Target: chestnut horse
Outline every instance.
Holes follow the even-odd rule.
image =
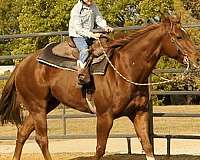
[[[181,27],[180,22],[180,18],[169,16],[163,19],[161,23],[147,26],[124,38],[113,41],[110,47],[114,52],[110,62],[113,64],[108,66],[105,76],[95,75],[93,76],[95,88],[94,97],[96,107],[97,127],[97,138],[96,155],[91,159],[98,160],[104,155],[109,134],[113,124],[113,120],[122,116],[127,116],[133,124],[138,137],[145,152],[147,160],[154,160],[154,156],[148,135],[148,118],[147,105],[149,96],[148,91],[148,86],[136,85],[128,81],[136,82],[142,84],[147,83],[150,74],[161,56],[164,55],[177,60],[182,63],[187,59],[191,60],[197,67],[197,62],[199,58],[198,52],[192,44],[186,33]],[[35,130],[35,139],[41,149],[45,160],[52,160],[48,147],[47,124],[47,114],[55,108],[61,103],[77,110],[84,112],[92,113],[88,106],[85,98],[83,97],[80,89],[76,87],[76,82],[77,72],[68,71],[52,67],[42,64],[37,61],[37,57],[40,51],[27,57],[19,64],[13,72],[4,88],[0,102],[0,117],[2,124],[9,122],[16,123],[18,129],[15,150],[13,160],[20,160],[22,149],[25,142],[31,133]],[[21,123],[20,114],[20,107],[21,103],[29,111],[29,115]],[[125,79],[120,76],[123,75]]]

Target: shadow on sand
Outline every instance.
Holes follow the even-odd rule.
[[[101,160],[145,160],[145,155],[137,155],[133,154],[135,155],[116,154],[114,155],[108,155],[104,156]],[[156,160],[200,160],[200,156],[184,155],[176,155],[174,156],[169,156],[171,157],[163,156],[156,156]],[[91,160],[92,158],[92,156],[83,157],[85,156],[81,157],[77,157],[69,160]]]

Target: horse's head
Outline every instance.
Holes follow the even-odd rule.
[[[162,25],[164,26],[165,33],[162,39],[163,45],[163,50],[166,55],[177,60],[182,63],[188,63],[188,60],[192,62],[194,67],[198,68],[198,64],[200,59],[200,55],[190,39],[186,31],[181,27],[180,18],[181,17],[169,16],[164,18],[162,21]]]

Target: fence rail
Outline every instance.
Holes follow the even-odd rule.
[[[189,114],[183,113],[185,114],[177,113],[154,113],[153,110],[152,99],[150,99],[149,106],[149,132],[150,140],[154,148],[154,138],[166,138],[167,140],[167,155],[170,156],[170,149],[171,139],[200,139],[200,136],[190,135],[164,135],[154,134],[153,126],[153,118],[160,117],[166,118],[169,117],[189,117],[200,118],[200,114]],[[50,115],[49,114],[48,119],[61,119],[63,123],[63,134],[61,135],[53,135],[49,136],[49,138],[54,139],[69,139],[96,138],[96,135],[68,135],[66,131],[66,119],[81,118],[91,118],[96,116],[88,114],[67,115],[65,107],[63,107],[63,111],[61,115]],[[27,34],[5,35],[0,35],[0,40],[4,40],[16,38],[27,38],[45,36],[61,36],[62,40],[63,36],[69,35],[67,31],[63,31],[61,32],[57,32],[39,33]],[[150,94],[151,95],[200,95],[200,91],[154,91],[149,88]],[[127,142],[128,152],[130,155],[131,151],[131,140],[129,139],[136,137],[135,135],[129,134],[112,134],[108,137],[113,138],[126,138]],[[28,55],[15,55],[11,56],[0,56],[0,60],[8,60],[25,58]],[[163,70],[154,70],[154,73],[183,73],[183,70],[170,69],[166,70],[167,69]],[[121,31],[124,30],[128,30],[139,29],[142,27],[140,26],[133,26],[129,27],[118,27],[113,29]],[[14,136],[0,136],[0,140],[14,140],[17,138]],[[186,28],[200,28],[200,24],[195,24],[193,25],[182,25]],[[9,77],[7,76],[0,76],[0,80],[5,80]],[[102,30],[94,30],[94,32],[98,32]],[[31,139],[33,138],[32,136]]]
[[[59,32],[53,32],[39,33],[23,34],[7,35],[0,35],[0,40],[10,39],[15,38],[30,38],[34,37],[49,36],[61,36],[65,35],[66,36],[68,35],[68,31],[61,31]],[[126,27],[116,27],[115,26],[114,31],[122,31],[135,30],[140,29],[144,26],[130,26]],[[186,24],[188,25],[183,25],[184,28],[200,28],[200,24],[194,24],[190,25]],[[99,29],[94,29],[93,32],[103,32],[103,30]]]

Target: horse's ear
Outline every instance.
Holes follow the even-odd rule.
[[[180,23],[181,21],[181,12],[179,12],[176,17],[177,17],[178,22]]]
[[[161,21],[164,23],[170,23],[170,19],[169,16],[161,15]]]
[[[165,18],[165,17],[164,13],[160,12],[160,17],[162,22]]]

